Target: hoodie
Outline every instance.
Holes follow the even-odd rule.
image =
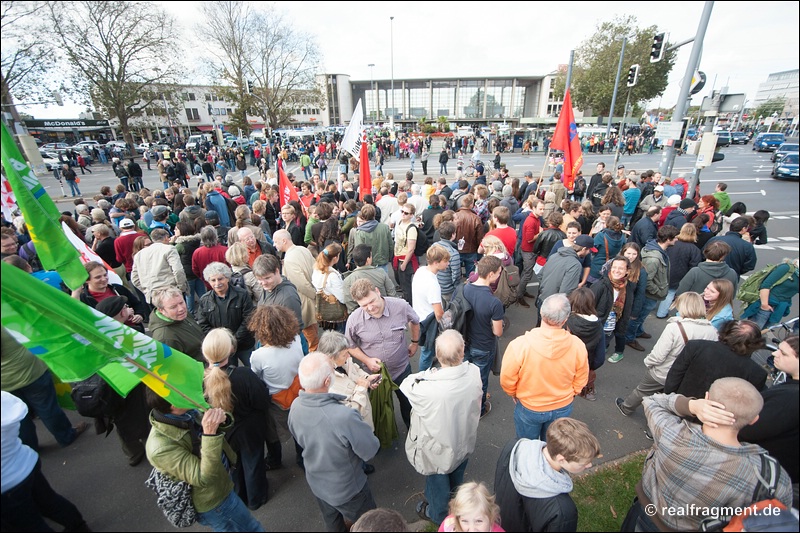
[[[569,475],[564,471],[555,471],[547,461],[544,455],[545,442],[537,440],[520,439],[512,450],[509,463],[509,470],[514,487],[520,495],[531,498],[548,498],[572,491],[573,483]]]
[[[704,261],[688,271],[688,272],[681,280],[676,291],[676,297],[686,292],[695,292],[702,294],[707,285],[714,279],[727,279],[732,282],[735,290],[737,289],[739,278],[735,271],[724,262]]]
[[[391,235],[391,231],[386,224],[380,223],[376,220],[370,220],[357,227],[355,231],[351,231],[349,236],[347,249],[348,255],[348,260],[352,260],[352,250],[359,244],[369,244],[372,248],[372,264],[378,267],[382,267],[388,263],[392,259],[394,251],[394,242]]]

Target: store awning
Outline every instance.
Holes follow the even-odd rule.
[[[213,131],[213,126],[207,126],[199,125],[197,126],[193,126],[193,128],[203,132]]]

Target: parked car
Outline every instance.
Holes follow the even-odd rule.
[[[778,148],[773,154],[770,161],[776,162],[782,160],[780,159],[789,153],[800,151],[800,144],[796,143],[782,143]]]
[[[731,144],[741,144],[745,145],[749,143],[750,138],[748,137],[746,133],[742,132],[731,132]]]
[[[70,148],[69,144],[63,143],[48,143],[40,147],[44,150],[51,152],[63,152]]]
[[[792,179],[796,180],[800,179],[800,162],[799,164],[800,155],[796,152],[791,153],[787,153],[784,157],[774,164],[772,172],[772,177],[778,179]]]
[[[716,133],[717,137],[717,141],[716,146],[719,147],[726,147],[732,145],[732,137],[730,131],[719,131]]]
[[[72,148],[76,150],[80,150],[82,153],[86,153],[84,149],[88,149],[90,153],[91,150],[95,148],[99,150],[103,148],[98,141],[90,140],[84,140],[86,141],[81,141],[75,144]]]
[[[784,134],[780,133],[760,133],[755,139],[753,145],[753,150],[762,151],[774,151],[782,144],[786,142]]]
[[[58,157],[58,154],[50,151],[40,150],[40,154],[46,167],[48,171],[52,171],[54,167],[60,167],[61,163]]]

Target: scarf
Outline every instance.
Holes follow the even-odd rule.
[[[625,277],[617,283],[609,276],[609,280],[614,290],[618,291],[618,295],[613,305],[613,310],[616,314],[618,320],[621,319],[623,312],[625,304],[626,291],[627,277]]]

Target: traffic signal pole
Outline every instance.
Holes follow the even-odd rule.
[[[704,38],[710,18],[714,2],[706,0],[693,44],[691,53],[684,76],[680,91],[672,118],[672,122],[682,122],[688,105],[688,100],[690,92],[693,76],[698,67]],[[660,164],[659,170],[663,176],[670,176],[669,172],[672,167],[676,153],[676,148],[673,140],[672,144],[665,147]],[[695,174],[690,185],[690,190],[694,190],[696,184],[697,176]]]

